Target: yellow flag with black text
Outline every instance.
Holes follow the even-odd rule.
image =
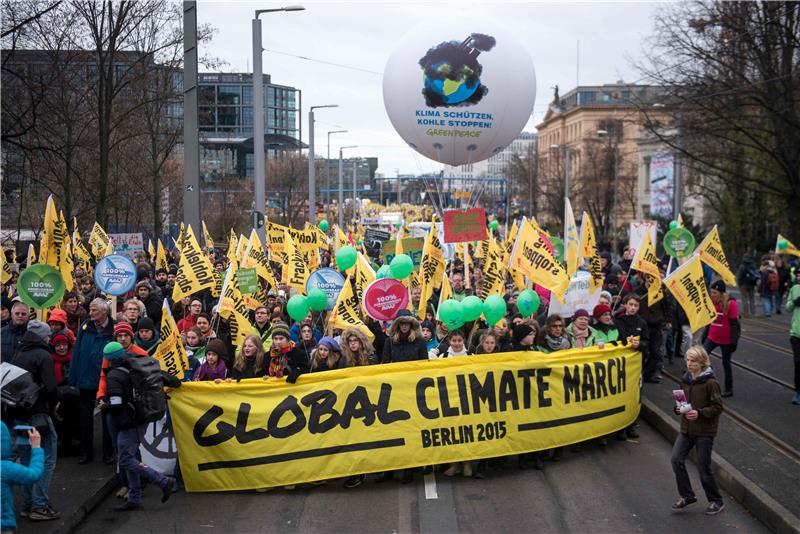
[[[372,341],[374,340],[374,335],[360,318],[358,310],[359,304],[352,287],[350,280],[346,279],[342,289],[339,294],[336,302],[328,318],[328,326],[341,329],[352,328],[357,328],[361,331]]]
[[[445,273],[446,263],[443,249],[434,224],[432,223],[423,246],[423,252],[421,261],[419,274],[420,278],[421,296],[417,316],[421,318],[425,318],[428,303],[436,287],[438,287],[446,277]]]
[[[204,236],[205,243],[207,249],[211,249],[214,248],[214,242],[208,230],[204,221],[201,221],[202,228]]]
[[[800,250],[790,241],[785,237],[780,234],[778,234],[776,242],[775,251],[776,254],[787,254],[796,256],[800,258]],[[786,247],[782,248],[781,247],[782,242],[785,242]]]
[[[571,281],[566,271],[549,250],[542,236],[527,220],[523,218],[509,262],[509,268],[513,268],[525,275],[530,280],[551,291],[561,303]]]
[[[209,259],[199,245],[191,227],[187,226],[185,233],[183,246],[179,263],[179,267],[172,296],[175,302],[207,288],[211,288],[216,284],[212,273],[213,267]]]
[[[376,274],[374,270],[367,260],[367,257],[360,252],[357,252],[357,260],[355,268],[355,275],[353,279],[355,296],[359,305],[362,305],[363,297],[364,293],[369,285],[376,280]]]
[[[308,266],[302,253],[291,235],[287,231],[286,236],[286,248],[288,260],[288,273],[287,284],[296,289],[302,294],[306,295],[306,283],[310,274]]]
[[[160,329],[160,341],[154,353],[154,358],[158,360],[162,369],[163,370],[179,379],[183,379],[184,375],[184,371],[189,369],[189,364],[185,348],[180,338],[174,318],[172,315],[168,300],[165,298],[162,305],[162,315]]]
[[[503,252],[499,245],[495,243],[494,239],[490,237],[490,241],[487,257],[484,264],[479,296],[484,299],[491,295],[504,295],[507,267],[503,262]]]
[[[2,263],[0,273],[0,283],[5,284],[9,282],[13,276],[13,274],[7,261],[6,260],[5,250],[4,249],[0,255],[0,262]]]
[[[277,282],[266,254],[265,250],[255,229],[252,229],[242,263],[242,267],[247,268],[255,268],[258,276],[269,284],[271,288],[277,289]]]
[[[691,257],[692,258],[672,272],[663,282],[684,310],[689,320],[691,329],[695,332],[714,321],[718,315],[707,289],[701,261],[698,254]]]
[[[88,242],[92,253],[97,260],[103,257],[111,241],[104,229],[102,228],[98,222],[95,222],[90,234]]]
[[[580,254],[583,259],[587,259],[589,263],[590,281],[590,294],[594,293],[603,286],[604,280],[600,258],[597,248],[597,244],[593,225],[590,217],[587,212],[583,212],[580,239]]]
[[[574,216],[570,201],[567,197],[565,200],[565,216],[564,220],[565,224],[564,233],[564,253],[566,261],[567,273],[569,278],[573,277],[577,272],[579,266],[580,254],[579,248],[580,242],[577,225]]]
[[[167,261],[166,250],[160,239],[157,239],[156,250],[155,266],[156,270],[162,269],[168,272],[169,270],[169,266]]]
[[[696,249],[698,253],[701,261],[710,267],[721,276],[724,282],[730,286],[736,286],[736,278],[731,270],[723,250],[717,226],[716,224]]]
[[[655,249],[650,236],[650,232],[645,232],[644,239],[630,267],[642,273],[647,277],[648,287],[648,305],[652,305],[660,301],[663,297],[663,292],[662,283],[658,266],[658,259],[655,253]]]

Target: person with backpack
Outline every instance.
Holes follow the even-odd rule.
[[[759,293],[764,310],[764,316],[768,318],[771,317],[773,308],[773,301],[779,289],[780,279],[773,260],[765,259],[762,263],[760,270],[760,278]]]
[[[42,436],[41,445],[45,456],[43,473],[36,483],[23,486],[24,501],[22,514],[34,521],[44,521],[58,519],[62,514],[51,507],[48,493],[51,480],[55,469],[57,457],[57,433],[51,417],[58,400],[58,383],[49,347],[51,328],[46,324],[37,320],[30,320],[28,324],[27,330],[18,349],[10,363],[28,372],[35,383],[41,386],[37,399],[28,410],[15,409],[15,424],[29,425],[35,427]],[[27,465],[31,459],[31,448],[27,440],[17,440],[16,447],[22,463]]]
[[[737,301],[729,296],[726,291],[726,285],[721,279],[711,284],[710,297],[715,307],[717,314],[716,319],[709,325],[707,336],[703,344],[705,350],[710,354],[716,347],[720,347],[722,355],[724,374],[724,390],[721,397],[729,397],[733,396],[732,356],[736,349],[741,331]]]
[[[150,356],[139,357],[127,354],[119,342],[111,342],[106,345],[103,352],[110,366],[107,375],[107,387],[108,405],[105,410],[110,414],[114,427],[117,431],[118,468],[125,473],[129,487],[128,498],[124,503],[114,507],[114,511],[131,511],[141,509],[142,487],[142,478],[161,489],[161,502],[165,503],[169,499],[175,479],[165,475],[142,463],[136,458],[140,445],[139,436],[144,434],[146,426],[151,422],[164,416],[166,405],[166,396],[163,390],[162,376],[158,362]]]
[[[749,254],[744,256],[743,260],[737,271],[736,280],[738,286],[740,290],[742,301],[742,312],[744,316],[754,316],[756,311],[754,294],[756,286],[760,279],[760,275],[753,262],[753,257]]]

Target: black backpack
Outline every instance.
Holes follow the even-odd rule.
[[[41,387],[35,380],[32,374],[26,370],[22,368],[7,362],[0,363],[0,379],[2,391],[2,403],[4,408],[12,408],[16,410],[25,411],[30,410],[37,401]]]
[[[133,393],[132,403],[135,410],[134,420],[138,424],[160,420],[166,413],[166,395],[164,391],[164,384],[159,363],[155,358],[148,356],[131,356],[126,359],[126,364],[118,369],[129,374],[131,381]]]

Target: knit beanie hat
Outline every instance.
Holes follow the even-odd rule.
[[[519,345],[522,340],[527,336],[533,332],[533,328],[529,325],[525,324],[520,324],[514,327],[512,337],[515,345]]]
[[[276,323],[272,325],[271,335],[274,339],[277,336],[282,336],[286,338],[286,339],[290,339],[290,335],[288,326],[284,323]]]
[[[595,319],[599,319],[604,313],[611,313],[611,307],[606,304],[601,303],[595,306],[593,310],[593,315]]]
[[[323,336],[318,343],[318,345],[323,345],[327,347],[331,350],[335,352],[340,352],[340,346],[338,342],[332,337],[328,336]]]
[[[137,327],[137,331],[145,330],[149,330],[155,333],[155,327],[154,323],[150,317],[144,317],[139,320]]]
[[[435,332],[435,325],[430,321],[426,320],[421,323],[421,328],[430,330],[431,332]]]
[[[584,317],[588,318],[589,314],[587,310],[583,309],[577,309],[574,313],[572,319],[574,320],[580,317]]]
[[[59,333],[52,338],[51,343],[53,347],[55,347],[60,344],[63,343],[68,345],[69,346],[70,345],[69,340],[66,335]]]
[[[105,358],[109,361],[120,359],[125,356],[125,352],[121,344],[117,342],[110,342],[104,347],[103,352]]]
[[[27,324],[27,332],[30,332],[34,334],[42,340],[46,337],[50,336],[52,333],[50,326],[40,321],[36,320],[30,320]]]
[[[114,327],[113,335],[116,340],[116,336],[121,333],[127,333],[132,339],[134,335],[132,326],[126,321],[119,321]]]
[[[210,340],[209,340],[206,346],[206,353],[211,352],[215,353],[222,359],[227,359],[228,355],[227,349],[225,345],[221,340],[215,338]]]
[[[54,308],[50,313],[47,318],[48,322],[59,322],[66,326],[67,322],[67,313],[63,310],[58,308]]]

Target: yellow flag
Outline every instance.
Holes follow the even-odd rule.
[[[727,285],[736,286],[736,278],[730,268],[723,250],[717,226],[715,225],[709,233],[700,244],[697,249],[701,261],[710,267],[719,274]]]
[[[229,261],[233,261],[236,257],[236,252],[238,241],[237,237],[233,229],[230,229],[228,244],[226,255]]]
[[[245,236],[240,234],[237,244],[235,255],[237,262],[241,263],[243,260],[245,252],[246,252],[249,241]]]
[[[163,371],[165,371],[179,379],[183,379],[184,375],[184,371],[189,369],[189,363],[185,348],[181,341],[175,321],[172,315],[168,300],[165,298],[162,305],[162,315],[160,329],[161,339],[153,355],[154,358],[158,360]]]
[[[685,225],[681,214],[679,212],[677,220],[677,226],[683,228]]]
[[[151,239],[148,239],[148,243],[147,248],[149,259],[152,263],[155,259],[156,253],[156,250]]]
[[[104,254],[107,249],[110,242],[110,239],[104,229],[96,222],[95,222],[89,237],[89,245],[94,258],[99,259],[104,256]]]
[[[4,249],[0,255],[1,270],[0,273],[0,283],[5,284],[11,280],[13,274],[6,260],[5,250]]]
[[[342,290],[340,292],[335,305],[328,318],[328,325],[335,328],[345,329],[352,327],[359,328],[372,342],[375,336],[363,322],[358,313],[358,308],[359,304],[349,280],[345,280]]]
[[[443,278],[446,278],[445,273],[446,264],[443,250],[434,223],[432,223],[423,246],[423,253],[420,268],[420,286],[422,290],[420,299],[419,308],[417,313],[418,317],[424,318],[427,308],[428,303],[433,293],[434,289],[442,283]]]
[[[534,282],[545,288],[550,290],[561,303],[571,280],[566,271],[551,253],[541,235],[527,220],[523,219],[509,262],[509,267],[517,270]]]
[[[57,252],[55,256],[51,250],[54,232],[56,231],[58,216],[52,195],[49,195],[46,203],[46,207],[43,222],[43,232],[40,241],[39,262],[53,266],[57,264]]]
[[[655,249],[650,236],[650,232],[646,232],[643,242],[638,251],[632,263],[631,268],[643,273],[647,278],[648,282],[648,305],[652,305],[663,299],[663,292],[662,283],[658,266],[658,259],[655,253]]]
[[[511,228],[508,232],[505,242],[505,248],[508,255],[510,256],[514,244],[519,230],[519,228],[517,223],[515,219]]]
[[[503,295],[504,292],[507,268],[503,261],[503,252],[498,244],[491,238],[489,250],[484,266],[480,289],[480,296],[484,299],[491,295]]]
[[[579,265],[580,254],[579,249],[580,241],[578,231],[570,201],[567,197],[565,200],[565,216],[564,220],[565,224],[564,233],[564,249],[568,276],[572,278],[577,272]]]
[[[213,267],[207,255],[203,253],[192,230],[191,226],[188,226],[179,263],[179,267],[173,292],[173,299],[177,301],[207,288],[212,288],[216,283],[212,273]]]
[[[785,237],[780,234],[779,233],[776,241],[775,252],[779,254],[788,254],[800,257],[800,250]],[[779,246],[782,241],[784,241],[787,243],[787,247],[782,249]]]
[[[177,248],[182,251],[185,245],[186,234],[186,230],[185,226],[182,221],[179,230],[179,235],[175,243]]]
[[[359,252],[357,256],[357,260],[355,268],[355,276],[353,281],[355,286],[355,296],[360,306],[363,301],[363,296],[366,289],[376,278],[376,274],[374,270],[367,260],[365,255]]]
[[[402,227],[398,229],[395,241],[395,256],[399,255],[404,253],[403,245],[402,241],[403,237]]]
[[[277,289],[277,282],[263,246],[256,230],[252,229],[243,260],[242,266],[246,268],[255,268],[258,276],[269,284],[271,288]]]
[[[268,222],[266,235],[268,243],[266,248],[268,249],[270,259],[274,261],[285,263],[286,259],[286,243],[287,227],[270,222]]]
[[[214,248],[214,242],[208,230],[204,221],[201,221],[202,228],[204,236],[205,243],[207,249],[211,249]]]
[[[287,284],[296,289],[302,294],[306,295],[306,284],[309,274],[308,266],[302,254],[291,236],[287,231],[286,240],[286,244],[288,263],[288,277]]]
[[[676,269],[664,282],[669,290],[684,310],[689,320],[692,331],[696,331],[714,321],[717,317],[717,313],[706,286],[703,270],[699,255],[694,255],[691,259]]]
[[[337,251],[342,247],[347,246],[351,246],[350,242],[346,235],[337,225],[334,232],[334,258]],[[345,271],[348,277],[352,277],[355,272],[355,265],[349,269]]]
[[[63,213],[59,212],[59,217],[56,243],[60,238],[60,244],[58,247],[58,265],[57,267],[60,271],[64,282],[66,291],[72,291],[74,288],[74,260],[70,241],[70,237]]]
[[[591,218],[587,212],[583,212],[581,231],[580,248],[580,254],[582,258],[589,260],[590,284],[590,295],[598,289],[602,288],[604,280],[600,258],[597,248],[596,238]]]
[[[156,270],[160,269],[164,269],[165,271],[169,271],[169,266],[167,261],[166,250],[161,241],[157,239],[156,249],[155,266]]]
[[[227,270],[223,283],[218,304],[220,316],[224,319],[228,320],[231,342],[236,347],[241,346],[245,338],[253,328],[247,319],[248,313],[248,309],[243,297],[238,288],[238,283],[236,277],[236,272],[238,268],[236,261],[232,261]]]
[[[26,259],[26,267],[33,265],[36,261],[36,257],[34,245],[30,242],[28,249],[28,251]]]

